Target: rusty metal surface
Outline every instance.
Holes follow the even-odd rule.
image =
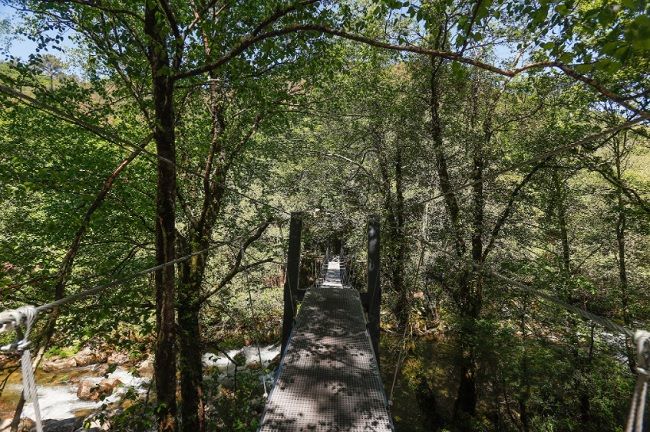
[[[259,431],[393,431],[383,386],[366,327],[365,319],[358,291],[340,286],[340,275],[333,272],[335,265],[330,265],[328,270],[332,270],[321,287],[308,289],[302,304],[273,390],[270,395]]]

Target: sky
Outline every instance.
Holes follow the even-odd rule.
[[[0,59],[5,60],[9,55],[26,61],[30,54],[35,54],[37,43],[24,37],[19,37],[2,33],[0,36]],[[13,26],[20,24],[20,19],[16,14],[13,8],[0,3],[0,21],[6,20]],[[45,52],[50,52],[61,58],[65,58],[65,53],[50,50]],[[66,40],[63,45],[72,46],[72,44],[69,40]]]
[[[26,61],[30,55],[36,53],[36,43],[26,38],[0,32],[0,61],[8,59],[10,57],[15,57]],[[16,13],[14,9],[0,2],[0,22],[5,20],[14,26],[20,24],[20,18]],[[514,55],[514,48],[506,45],[497,45],[494,52],[497,62],[508,61],[512,59]],[[53,54],[64,61],[69,60],[63,52],[56,50],[45,50],[40,53],[49,52]],[[75,44],[67,38],[63,43],[63,47],[74,48]],[[74,62],[68,61],[68,64]]]

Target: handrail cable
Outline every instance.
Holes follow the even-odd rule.
[[[543,290],[537,289],[496,272],[491,270],[483,269],[482,273],[490,275],[506,282],[517,289],[531,293],[543,299],[553,303],[567,310],[575,313],[597,324],[606,329],[634,339],[635,332],[622,325],[616,323],[605,317],[595,314],[577,306],[570,304]]]
[[[589,320],[609,330],[631,338],[636,348],[636,368],[637,376],[626,424],[625,432],[643,432],[646,401],[648,387],[650,383],[650,332],[643,330],[633,331],[606,318],[562,301],[552,294],[536,289],[493,271],[488,271],[487,273],[510,284],[516,288],[535,295],[580,315]]]
[[[207,253],[210,250],[218,247],[221,245],[214,245],[204,249],[173,260],[148,268],[94,287],[49,303],[34,308],[35,315],[45,312],[49,312],[56,307],[71,303],[99,293],[109,288],[122,284],[138,277],[146,275],[178,263],[183,262],[195,256]],[[15,326],[20,324],[11,314],[12,310],[0,312],[0,333],[11,330]]]
[[[501,280],[518,289],[535,295],[593,322],[610,331],[632,338],[637,348],[637,382],[626,428],[626,432],[632,432],[641,431],[643,427],[643,417],[648,385],[650,381],[650,332],[639,330],[635,332],[622,325],[615,323],[609,319],[598,315],[564,301],[544,290],[538,289],[480,265],[477,271]],[[0,312],[0,333],[19,327],[25,320],[28,331],[22,339],[16,343],[1,348],[17,349],[23,351],[23,357],[29,352],[26,348],[29,342],[27,340],[28,333],[37,317],[41,313],[50,311],[57,307],[86,298],[101,292],[109,288],[123,284],[135,278],[146,275],[205,253],[220,245],[212,245],[204,249],[164,263],[145,269],[46,304],[37,307],[31,306]],[[478,267],[474,262],[467,262],[467,266]],[[23,370],[27,367],[23,363]],[[31,361],[28,366],[31,370]],[[291,298],[292,304],[295,299]]]

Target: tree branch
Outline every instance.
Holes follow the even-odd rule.
[[[242,271],[265,262],[270,262],[273,258],[269,258],[249,265],[243,266],[241,264],[247,249],[253,242],[259,239],[271,223],[271,220],[268,220],[257,227],[253,234],[245,240],[240,247],[239,251],[235,257],[235,261],[229,272],[225,275],[216,287],[206,293],[198,299],[198,304],[200,305],[230,282],[234,277]]]
[[[509,198],[506,206],[501,213],[496,222],[491,232],[489,240],[482,254],[482,260],[484,263],[488,255],[494,247],[497,238],[503,226],[514,210],[514,206],[516,199],[523,188],[532,178],[537,171],[545,165],[549,158],[546,158],[536,164],[512,191]]]
[[[125,9],[114,8],[103,5],[101,1],[97,0],[45,0],[45,2],[54,3],[72,3],[93,8],[109,13],[127,15],[137,19],[140,21],[144,21],[144,18],[140,16],[136,13],[132,11]]]
[[[302,7],[310,5],[315,3],[320,0],[303,0],[290,5],[284,8],[280,8],[271,15],[258,24],[258,26],[250,33],[254,36],[257,36],[260,32],[270,25],[292,12]]]
[[[513,164],[484,177],[484,181],[495,179],[501,175],[542,160],[547,159],[560,154],[573,148],[578,147],[608,136],[613,133],[621,130],[628,129],[645,120],[639,117],[638,118],[624,122],[616,126],[587,136],[579,140],[555,148],[532,157],[520,163]],[[423,204],[432,201],[445,196],[443,192],[420,202],[419,204]],[[453,189],[452,191],[456,192],[472,186],[474,182],[468,182]]]
[[[32,107],[40,110],[56,117],[68,123],[72,124],[92,133],[102,139],[123,148],[136,149],[140,149],[141,144],[136,144],[119,136],[113,132],[88,122],[70,113],[68,113],[58,108],[42,102],[35,98],[20,92],[4,85],[0,84],[0,94],[4,94],[14,99],[16,99]],[[175,165],[172,161],[156,154],[143,148],[141,152],[169,164]],[[150,134],[142,141],[149,142],[154,135]]]
[[[617,179],[610,167],[599,161],[598,162],[591,160],[585,156],[580,156],[580,158],[588,168],[600,174],[606,181],[619,190],[633,203],[640,207],[645,212],[650,214],[650,203],[645,200],[638,192],[631,188],[621,179]]]
[[[513,77],[532,70],[539,69],[557,68],[566,75],[576,80],[584,83],[606,98],[635,113],[646,120],[650,120],[650,112],[633,106],[625,98],[610,90],[593,79],[578,73],[570,67],[559,62],[552,61],[536,62],[514,69],[504,69],[482,61],[467,57],[455,52],[433,49],[412,45],[398,45],[373,39],[365,36],[316,24],[294,24],[279,29],[257,34],[252,33],[242,38],[238,44],[216,61],[188,70],[180,72],[172,77],[177,80],[194,76],[216,69],[242,53],[258,42],[271,38],[299,32],[308,32],[325,34],[359,42],[379,48],[396,51],[407,52],[455,61],[477,67],[507,77]]]

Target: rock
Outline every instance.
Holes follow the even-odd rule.
[[[277,354],[268,364],[267,367],[270,369],[275,369],[280,366],[279,365],[281,360],[281,354]]]
[[[77,392],[77,397],[82,400],[86,400],[97,401],[111,395],[115,389],[117,387],[123,383],[117,378],[105,379],[97,383],[96,383],[89,379],[85,379],[80,382]]]
[[[142,375],[150,375],[154,372],[153,371],[154,360],[152,356],[150,356],[139,364],[137,368],[139,374]]]
[[[32,430],[35,430],[36,425],[35,421],[27,417],[21,419],[18,425],[18,432],[32,432]]]
[[[117,378],[113,378],[109,379],[104,379],[99,383],[100,397],[103,396],[105,397],[111,395],[115,389],[124,384]]]
[[[83,423],[83,418],[67,418],[69,419],[57,420],[49,419],[43,421],[43,426],[44,432],[69,432],[74,431],[82,427]]]
[[[85,366],[93,364],[101,363],[106,362],[108,356],[104,353],[92,351],[90,348],[85,348],[78,352],[74,357],[78,366]]]
[[[79,386],[77,392],[77,397],[82,400],[94,400],[93,398],[95,385],[93,382],[87,379],[85,379],[80,381]]]
[[[101,420],[94,415],[92,415],[84,419],[83,423],[85,427],[79,428],[73,432],[97,432],[106,431],[110,430],[110,423],[105,420]]]
[[[110,365],[121,365],[125,364],[129,362],[129,358],[127,354],[120,352],[114,352],[109,355],[107,359],[107,363]]]
[[[46,361],[43,363],[42,370],[46,372],[53,372],[65,370],[74,368],[78,365],[75,358],[66,358],[64,359],[55,359]]]
[[[102,364],[97,364],[93,366],[91,370],[98,375],[105,375],[109,373],[109,369],[110,367],[108,363],[100,363]]]
[[[15,355],[13,356],[9,356],[4,354],[0,354],[0,365],[4,365],[2,366],[6,369],[5,370],[12,368],[16,366],[20,367],[20,365],[19,361],[20,357]],[[0,431],[2,430],[0,427]]]

